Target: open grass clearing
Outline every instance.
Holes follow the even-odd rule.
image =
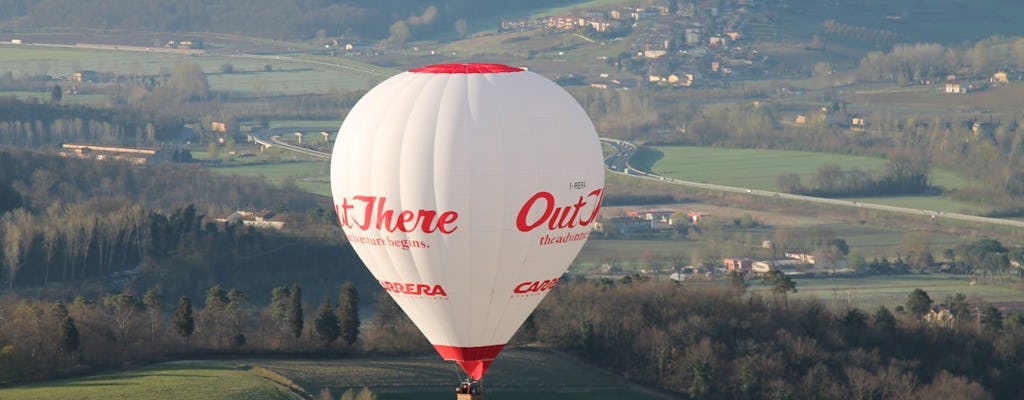
[[[75,399],[81,400],[140,399],[197,400],[218,399],[227,400],[300,399],[303,398],[284,387],[252,372],[252,368],[244,364],[231,362],[197,361],[193,362],[168,362],[140,368],[69,379],[45,382],[17,387],[0,389],[0,399],[39,400],[52,400]]]
[[[715,148],[682,146],[662,146],[655,149],[663,153],[663,157],[654,164],[652,169],[654,173],[678,179],[738,187],[771,191],[777,190],[777,179],[780,174],[795,173],[801,176],[801,180],[806,185],[810,184],[819,167],[831,164],[839,165],[845,170],[857,168],[867,172],[882,171],[886,169],[887,161],[881,158],[799,151],[758,149]],[[950,212],[959,212],[967,210],[978,212],[982,211],[975,205],[939,196],[895,196],[871,198],[873,203]],[[932,169],[932,184],[948,189],[961,188],[969,185],[969,181],[949,170]]]

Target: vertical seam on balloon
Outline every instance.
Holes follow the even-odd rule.
[[[383,247],[383,255],[388,261],[386,264],[390,266],[394,276],[401,281],[406,282],[410,281],[405,275],[403,270],[396,265],[394,256],[392,258],[392,250],[387,247]],[[420,83],[412,79],[406,79],[410,84],[407,86],[402,86],[403,90],[399,94],[399,98],[406,97],[405,94],[412,92],[418,92],[422,84],[418,85],[413,85],[412,83]],[[389,102],[382,115],[390,115],[389,110],[394,107],[400,102]],[[398,195],[399,199],[392,199],[393,202],[397,202],[398,204],[392,204],[393,207],[397,206],[399,210],[401,206],[401,191],[395,191]],[[374,146],[374,155],[371,160],[376,159],[376,152],[382,141],[375,141]],[[386,121],[386,118],[380,118],[377,125],[378,129],[372,134],[377,134],[381,131],[378,127]],[[378,229],[378,236],[382,238],[386,236]],[[376,170],[371,164],[371,175]],[[379,192],[371,186],[371,192]],[[400,165],[396,169],[400,174]],[[394,182],[400,182],[401,176]],[[407,125],[409,121],[406,119],[405,124]],[[404,137],[404,128],[401,133]],[[396,186],[401,187],[401,185],[396,183]],[[397,161],[401,161],[400,155]],[[375,181],[371,177],[371,181]]]
[[[423,95],[423,88],[430,86],[430,80],[415,80],[418,84],[413,89],[404,125],[400,131],[399,149],[397,158],[396,179],[398,198],[396,204],[391,204],[397,211],[405,208],[402,199],[405,194],[403,182],[403,168],[408,159],[403,155],[409,138],[410,127],[416,123],[409,116],[424,104],[435,100]],[[389,247],[386,253],[394,266],[396,258],[406,260],[412,268],[399,269],[409,274],[411,279],[403,277],[403,282],[414,282],[418,284],[424,284],[424,278],[423,269],[431,264],[421,265],[415,261],[412,248],[403,250],[399,249],[393,249]],[[423,314],[423,310],[433,308],[437,304],[428,304],[419,298],[409,300],[409,305],[421,311],[414,314]],[[410,236],[406,232],[401,240],[408,240]],[[421,328],[421,334],[426,335]],[[432,332],[434,337],[437,332]]]
[[[438,196],[437,184],[438,170],[437,155],[448,153],[446,152],[438,152],[438,148],[440,141],[438,135],[440,131],[439,126],[441,122],[440,118],[434,119],[434,131],[432,148],[433,150],[431,160],[431,172],[430,176],[433,181],[431,185],[433,191],[434,203],[436,209],[440,203]],[[440,265],[441,282],[448,286],[448,266],[450,259],[445,253],[433,248],[438,256],[438,262]],[[445,87],[438,101],[438,110],[437,115],[441,114],[442,105],[446,104],[444,100],[449,94],[448,88],[453,82],[453,75],[439,75],[446,78]],[[446,332],[445,342],[452,342],[457,335],[457,325],[453,323],[454,327],[450,331]],[[449,321],[454,322],[458,320],[452,307],[445,307]],[[442,235],[441,240],[447,248],[449,239],[447,235]],[[446,171],[444,174],[449,176],[456,171]],[[447,189],[451,191],[450,185]],[[449,285],[449,290],[453,289]]]
[[[494,344],[499,334],[500,321],[503,321],[505,316],[509,310],[513,298],[510,296],[504,299],[505,306],[501,310],[500,315],[493,321],[498,321],[491,327],[491,331],[488,337],[488,344]],[[497,271],[492,278],[494,280],[490,296],[489,306],[493,306],[495,298],[495,288],[497,285],[500,271]],[[518,278],[512,282],[518,281],[522,276],[524,263],[517,263],[521,267],[514,273]],[[500,229],[499,236],[502,240],[506,231],[504,225]],[[507,201],[507,192],[505,192],[503,186],[502,201]],[[525,246],[523,258],[525,260],[527,251],[529,251],[530,245]],[[496,77],[489,77],[488,82],[493,83],[495,79],[501,79]],[[500,252],[503,247],[499,246],[499,255],[496,261],[501,262]],[[504,152],[505,144],[503,140],[500,147]],[[501,138],[506,138],[505,132],[503,130]],[[503,340],[501,344],[507,344],[508,340]],[[505,156],[500,158],[504,160],[508,160]],[[498,243],[503,243],[500,239]],[[500,210],[505,208],[496,208]],[[510,334],[509,340],[512,338]],[[513,331],[512,335],[516,334]]]
[[[488,305],[487,309],[493,309],[496,294],[495,292],[499,283],[500,269],[495,268],[491,278],[492,282],[490,286],[491,290],[488,294]],[[504,124],[499,123],[497,128],[501,129],[498,133],[501,139],[498,144],[497,152],[499,153],[497,159],[508,161],[505,153],[506,147],[503,139],[506,137]],[[491,320],[488,315],[487,322],[487,327],[490,331],[489,340],[485,345],[493,345],[495,336],[497,331],[497,324],[492,325]],[[505,210],[507,190],[506,186],[501,184],[501,195],[499,198],[502,203],[493,209],[497,210]],[[494,261],[499,268],[503,266],[502,261],[502,253],[505,246],[498,245]],[[505,229],[505,221],[501,221],[498,230],[498,243],[504,243]],[[494,81],[501,78],[484,75],[487,79],[488,84],[494,85]],[[507,310],[507,302],[505,307],[501,310],[502,318]],[[502,164],[502,170],[508,170],[507,166]],[[495,321],[502,321],[501,317]]]

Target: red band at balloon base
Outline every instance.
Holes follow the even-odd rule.
[[[481,379],[493,361],[504,347],[504,345],[497,345],[474,347],[458,347],[442,345],[434,345],[436,350],[444,360],[455,361],[461,366],[470,377],[477,380]]]

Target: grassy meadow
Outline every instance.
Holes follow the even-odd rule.
[[[312,398],[328,388],[336,398],[349,389],[357,391],[364,387],[370,388],[380,400],[448,399],[459,380],[459,372],[454,364],[441,361],[436,355],[418,357],[353,359],[199,361],[165,363],[129,370],[11,388],[0,389],[0,399],[54,400],[63,399],[143,399],[293,399]],[[621,378],[558,352],[544,349],[517,348],[504,351],[489,370],[485,382],[488,399],[494,400],[527,398],[545,400],[612,400],[625,398],[643,400],[667,399],[671,397],[632,384]]]
[[[655,174],[685,180],[770,191],[777,190],[777,177],[784,173],[797,173],[805,185],[810,184],[819,167],[830,164],[838,165],[845,170],[857,168],[867,172],[884,171],[888,162],[880,158],[837,154],[782,150],[717,148],[678,146],[663,146],[655,148],[663,153],[663,157],[654,163],[652,170]],[[985,212],[974,205],[939,196],[899,196],[866,198],[859,201],[897,206],[955,212]],[[931,178],[934,185],[948,189],[960,188],[969,185],[969,181],[949,170],[933,169]]]

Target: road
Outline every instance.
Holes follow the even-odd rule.
[[[814,197],[785,193],[688,181],[671,178],[648,173],[633,168],[628,161],[636,150],[636,146],[631,143],[622,140],[601,138],[601,141],[616,148],[616,153],[604,159],[606,166],[611,172],[649,180],[689,187],[757,196],[777,198],[829,205],[891,212],[922,216],[933,218],[941,218],[978,223],[1008,226],[1018,228],[1024,228],[1024,221],[1019,221],[931,210],[902,207],[856,201]]]
[[[294,133],[293,129],[261,129],[253,132],[253,137],[255,142],[267,148],[277,146],[292,151],[327,160],[330,160],[331,154],[317,151],[283,142],[280,139],[280,135]]]

